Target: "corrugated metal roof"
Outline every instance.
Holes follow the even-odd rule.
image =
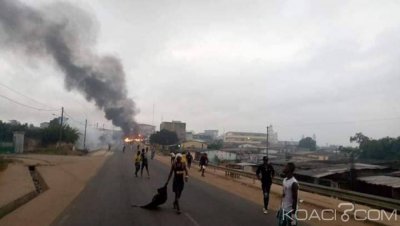
[[[369,184],[380,185],[396,188],[400,188],[400,179],[399,177],[385,176],[369,176],[365,177],[361,177],[357,179],[364,182],[365,182]]]
[[[308,170],[301,170],[295,171],[295,174],[308,176],[316,178],[320,178],[331,175],[336,174],[344,173],[349,171],[349,165],[347,164],[338,164],[336,165],[330,165],[326,167],[321,166],[321,168],[312,169]],[[359,163],[355,163],[353,167],[357,170],[382,169],[386,169],[389,167],[385,166],[375,165]]]

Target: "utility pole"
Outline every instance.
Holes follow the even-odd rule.
[[[84,134],[83,147],[84,151],[86,148],[86,138],[87,124],[87,119],[85,119],[85,127]]]
[[[61,145],[62,137],[63,122],[64,108],[63,106],[61,109],[61,115],[60,124],[59,139],[59,145]]]
[[[267,157],[269,157],[269,126],[267,126],[267,132],[266,143],[266,147]]]

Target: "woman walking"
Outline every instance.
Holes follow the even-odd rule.
[[[173,205],[179,215],[181,213],[179,204],[179,200],[183,190],[185,180],[187,183],[188,179],[188,172],[186,168],[186,166],[182,161],[182,156],[180,153],[176,155],[176,160],[173,164],[171,168],[171,170],[169,174],[168,179],[165,186],[167,186],[171,178],[173,173],[174,173],[173,184],[173,191],[175,194],[175,199]],[[184,175],[185,172],[185,177]]]

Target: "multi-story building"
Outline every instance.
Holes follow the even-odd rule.
[[[185,140],[186,138],[186,123],[178,121],[174,121],[170,122],[162,122],[160,125],[160,130],[164,130],[163,129],[174,132],[176,133],[178,138],[181,142]]]
[[[206,130],[205,129],[204,134],[209,136],[212,137],[213,141],[214,140],[218,137],[218,130]]]
[[[155,131],[156,127],[152,125],[146,124],[138,124],[138,126],[139,134],[146,138],[150,137],[151,134],[155,133]]]

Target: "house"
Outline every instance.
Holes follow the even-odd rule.
[[[196,151],[203,150],[207,150],[207,143],[201,141],[191,140],[192,141],[187,141],[181,144],[181,147],[185,150],[193,151],[196,150]]]

